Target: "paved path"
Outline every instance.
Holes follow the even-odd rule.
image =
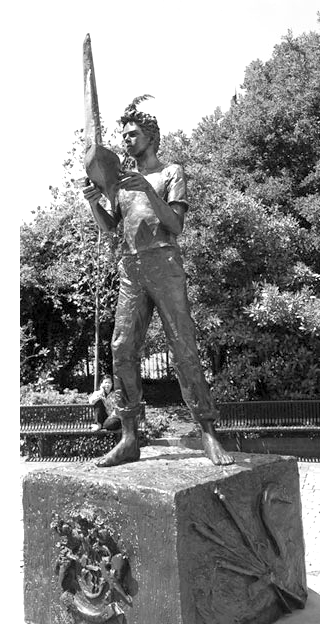
[[[303,526],[306,550],[306,566],[308,587],[320,595],[320,463],[299,462],[300,488],[301,494]],[[30,471],[41,468],[45,465],[51,467],[56,467],[58,463],[25,462],[25,459],[21,459],[21,483],[24,476]],[[22,503],[21,506],[21,518],[20,522],[21,538],[20,562],[21,572],[23,572],[23,534]]]

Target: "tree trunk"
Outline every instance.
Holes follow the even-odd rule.
[[[86,376],[89,381],[90,373],[89,357],[88,352],[88,346],[86,349],[86,355],[85,359],[86,367]]]

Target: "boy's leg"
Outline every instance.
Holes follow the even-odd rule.
[[[211,459],[213,463],[226,465],[233,462],[233,457],[226,452],[220,445],[214,430],[218,413],[214,407],[210,391],[205,379],[200,362],[197,349],[194,323],[191,317],[186,288],[186,280],[181,258],[174,250],[163,253],[166,260],[159,275],[157,287],[153,289],[154,300],[159,312],[163,324],[169,347],[173,355],[174,367],[180,384],[182,395],[194,419],[200,423],[202,430],[202,440],[206,455]]]
[[[117,431],[121,430],[121,419],[116,416],[110,416],[104,421],[103,425],[103,429],[106,429],[110,431]]]
[[[103,424],[107,417],[107,415],[104,404],[103,404],[102,400],[98,400],[93,404],[94,410],[94,416],[95,422],[91,427],[92,431],[98,431],[102,428]]]
[[[119,443],[96,464],[102,468],[140,459],[140,454],[138,439],[138,420],[142,395],[142,389],[140,367],[140,353],[153,310],[153,304],[145,290],[141,287],[139,277],[139,261],[133,257],[120,263],[120,274],[121,278],[114,333],[112,343],[114,384],[117,413],[121,419],[122,427],[122,437]]]
[[[101,425],[102,426],[107,417],[105,406],[102,400],[98,400],[94,405],[94,411],[95,419],[96,423]]]
[[[112,340],[113,370],[115,397],[115,406],[120,418],[139,416],[142,396],[141,370],[140,366],[141,350],[152,315],[154,306],[152,301],[140,282],[140,265],[139,258],[124,258],[120,264],[120,288],[116,313],[115,326]]]

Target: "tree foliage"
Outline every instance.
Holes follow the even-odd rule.
[[[241,94],[235,98],[224,115],[219,108],[203,119],[189,137],[181,130],[161,138],[160,156],[164,162],[179,162],[184,166],[187,177],[190,207],[181,244],[188,281],[189,297],[196,326],[201,359],[218,400],[242,400],[260,398],[306,398],[319,396],[320,372],[320,196],[320,35],[314,31],[294,39],[290,31],[275,48],[271,59],[265,63],[253,61],[246,70]],[[75,366],[91,352],[93,343],[97,229],[80,196],[80,190],[70,179],[81,156],[82,144],[80,135],[65,164],[66,180],[63,190],[54,190],[50,212],[39,212],[34,222],[22,228],[22,306],[24,378],[27,382],[46,366],[64,387]],[[108,234],[103,238],[102,269],[102,323],[107,362],[117,294],[117,261],[119,250],[117,239]],[[164,349],[166,345],[159,319],[155,316],[147,337],[146,351],[151,353]]]
[[[101,251],[98,259],[97,249],[98,229],[84,202],[79,185],[71,180],[75,165],[71,159],[66,165],[66,179],[62,190],[52,188],[52,203],[49,211],[39,211],[31,224],[23,224],[21,231],[21,315],[23,328],[32,329],[33,337],[23,344],[25,360],[22,370],[22,382],[34,380],[47,369],[61,387],[70,385],[70,379],[79,364],[91,358],[94,335],[95,290],[100,287],[102,355],[105,364],[111,367],[110,340],[113,328],[118,284],[117,265],[119,239],[113,235],[102,235]],[[98,260],[100,265],[100,284],[97,283]],[[45,355],[36,350],[38,346],[46,349]]]
[[[320,94],[320,38],[316,32],[294,39],[290,32],[274,50],[271,60],[266,63],[255,61],[247,68],[241,96],[237,97],[225,115],[218,108],[213,115],[203,119],[187,141],[181,133],[171,134],[162,141],[162,150],[166,161],[183,158],[188,179],[190,208],[182,242],[194,318],[196,322],[201,356],[217,397],[221,400],[262,398],[319,396],[320,374],[319,314],[320,306],[319,224]]]

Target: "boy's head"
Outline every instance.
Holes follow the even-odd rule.
[[[107,374],[101,379],[100,384],[100,389],[103,389],[104,392],[109,393],[111,390],[113,385],[112,378],[109,374]]]
[[[137,110],[137,105],[143,100],[150,97],[148,94],[134,99],[132,103],[126,108],[124,113],[120,120],[124,128],[129,123],[134,123],[139,126],[144,134],[152,140],[155,154],[158,151],[160,142],[160,132],[156,117],[146,113],[141,112]]]

